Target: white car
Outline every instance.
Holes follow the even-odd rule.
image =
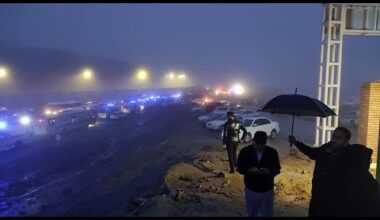
[[[105,111],[99,111],[98,114],[98,118],[106,119],[107,117],[107,112]]]
[[[279,123],[277,122],[272,121],[269,119],[265,117],[250,117],[252,118],[247,118],[243,119],[242,123],[244,127],[245,127],[247,131],[247,135],[244,141],[244,142],[249,143],[254,136],[254,134],[258,131],[265,131],[269,138],[275,139],[280,131]],[[240,139],[242,137],[242,133],[241,135]]]
[[[205,115],[201,115],[203,116],[198,117],[198,121],[203,122],[201,121],[206,121],[210,119],[219,117],[226,114],[222,113],[215,113],[213,112]]]
[[[241,110],[240,110],[236,112],[235,113],[239,115],[242,115],[244,117],[258,117],[260,114],[261,113],[254,110],[249,110],[243,109]]]
[[[199,107],[192,107],[191,111],[193,112],[202,111],[205,109],[201,106],[197,106]]]
[[[232,106],[220,106],[216,107],[213,111],[215,113],[225,113],[229,111],[237,112],[238,111],[242,110],[242,107]]]
[[[111,113],[110,114],[110,119],[119,119],[123,117],[122,113],[118,112],[113,112]]]
[[[211,121],[206,124],[206,128],[208,129],[215,130],[223,130],[223,127],[224,125],[227,121],[227,116],[228,115],[224,114],[222,116],[215,120]],[[237,120],[242,121],[243,119],[243,117],[239,115],[235,115],[237,119]]]

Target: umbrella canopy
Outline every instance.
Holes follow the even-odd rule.
[[[319,117],[336,116],[335,112],[322,102],[316,99],[307,96],[296,94],[287,94],[285,95],[280,95],[274,98],[268,102],[261,108],[258,110],[274,114],[285,114],[299,116],[315,116]]]
[[[293,135],[294,121],[294,116],[314,116],[319,117],[336,116],[336,113],[332,110],[326,105],[322,102],[316,99],[306,96],[297,94],[297,87],[294,94],[290,94],[280,95],[272,99],[268,102],[262,107],[257,111],[267,112],[273,114],[285,114],[292,115],[293,117],[291,131],[291,135]]]

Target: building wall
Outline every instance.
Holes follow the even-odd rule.
[[[377,81],[369,83],[363,83],[361,87],[360,101],[359,126],[358,125],[357,143],[365,145],[373,150],[372,161],[372,167],[376,167],[378,157],[379,135],[380,113],[380,81]]]

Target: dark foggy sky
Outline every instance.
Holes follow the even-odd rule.
[[[322,4],[122,4],[0,4],[0,43],[61,49],[78,52],[87,55],[100,56],[124,61],[137,65],[144,65],[150,68],[153,74],[163,74],[172,69],[186,70],[196,82],[203,85],[221,82],[229,83],[235,80],[242,81],[254,87],[258,85],[277,87],[284,92],[291,92],[298,86],[300,93],[316,96],[321,35]],[[358,95],[361,82],[370,81],[380,78],[380,37],[346,37],[343,48],[342,91],[343,99]]]

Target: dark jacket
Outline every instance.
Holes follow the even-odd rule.
[[[278,154],[275,149],[265,145],[259,164],[258,161],[257,154],[253,146],[254,145],[249,145],[241,150],[238,157],[237,167],[240,174],[244,175],[244,182],[246,187],[250,190],[256,192],[265,192],[273,189],[274,185],[274,177],[280,173],[281,168]],[[270,170],[270,174],[265,176],[261,175],[255,175],[247,174],[247,170],[253,167],[262,168],[266,168]]]
[[[369,205],[369,201],[377,203],[376,197],[368,195],[375,194],[376,186],[371,179],[372,175],[368,171],[370,164],[370,159],[372,150],[360,145],[350,145],[342,148],[336,152],[331,152],[330,142],[316,148],[310,147],[300,142],[295,142],[296,147],[311,159],[315,161],[315,165],[312,183],[312,196],[309,209],[309,216],[364,216],[373,215],[376,211],[373,205]]]
[[[340,176],[342,183],[342,201],[336,210],[338,216],[355,216],[359,217],[364,216],[376,216],[380,217],[380,186],[376,180],[369,171],[371,156],[373,151],[371,149],[359,144],[348,146],[345,151],[344,170]]]
[[[245,128],[239,120],[233,120],[231,121],[229,120],[224,124],[223,129],[223,134],[222,141],[223,139],[223,144],[225,144],[228,142],[241,142],[235,140],[240,140],[240,131],[241,129],[243,131],[243,135],[241,139],[242,140],[244,140],[247,134],[247,130]]]

